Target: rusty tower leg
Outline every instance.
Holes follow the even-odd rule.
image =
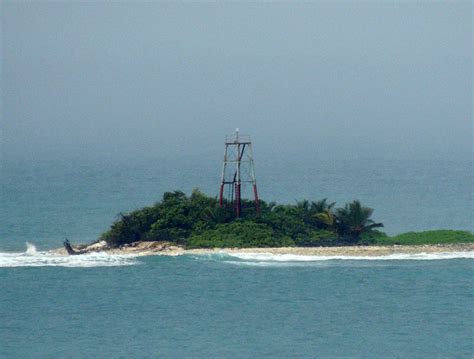
[[[221,182],[219,194],[219,204],[221,208],[227,203],[235,208],[236,217],[240,217],[242,213],[242,185],[251,185],[253,192],[256,214],[260,212],[253,157],[252,146],[250,136],[243,136],[239,134],[239,130],[237,128],[235,135],[230,136],[226,136],[224,156],[222,169]],[[226,200],[224,197],[225,186],[229,186],[229,194]]]

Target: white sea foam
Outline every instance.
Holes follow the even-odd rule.
[[[88,254],[69,256],[54,254],[47,252],[37,251],[34,245],[27,243],[27,251],[18,253],[9,252],[0,252],[0,267],[81,267],[100,267],[123,266],[139,264],[134,256],[130,255],[110,255],[102,252]]]
[[[424,261],[429,260],[467,259],[474,259],[474,251],[466,251],[462,252],[451,252],[429,253],[395,254],[376,256],[343,256],[345,255],[333,256],[303,255],[287,254],[255,253],[226,253],[226,256],[234,258],[237,260],[224,260],[225,263],[236,265],[249,266],[270,266],[274,267],[287,266],[316,265],[320,266],[322,263],[330,261],[390,261],[413,260],[420,260]]]
[[[30,255],[38,255],[38,253],[36,247],[32,244],[28,242],[26,242],[27,249],[26,250],[25,254]]]
[[[239,261],[227,260],[222,263],[238,266],[251,267],[320,267],[318,268],[331,266],[330,263],[332,262],[324,261],[298,261],[288,262],[278,261],[280,262],[272,261]]]

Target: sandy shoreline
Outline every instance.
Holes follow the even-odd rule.
[[[330,247],[291,247],[269,248],[219,248],[209,249],[205,248],[195,249],[185,249],[168,242],[137,242],[117,248],[108,249],[104,242],[100,242],[89,245],[84,245],[74,246],[74,248],[88,253],[101,252],[112,254],[127,254],[143,256],[158,255],[177,256],[175,255],[196,254],[231,253],[259,253],[282,254],[304,255],[311,256],[358,256],[362,257],[381,256],[396,254],[441,253],[462,252],[470,252],[474,251],[474,243],[459,244],[417,245],[410,246],[404,245],[382,246],[352,246]],[[49,252],[56,254],[67,255],[65,248],[59,248]]]

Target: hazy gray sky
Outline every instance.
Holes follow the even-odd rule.
[[[119,3],[91,2],[62,3],[1,1],[1,71],[2,107],[1,114],[2,154],[7,157],[24,156],[32,158],[75,153],[81,156],[140,156],[152,153],[174,156],[190,153],[196,155],[221,154],[223,136],[238,126],[243,133],[251,133],[258,151],[272,154],[274,144],[290,153],[338,153],[362,156],[369,154],[425,155],[431,153],[470,156],[472,137],[472,4],[468,2],[429,3],[319,2],[301,4],[279,3],[188,4],[123,2]]]

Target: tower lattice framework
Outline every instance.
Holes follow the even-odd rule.
[[[242,199],[244,192],[248,192],[249,188],[253,194],[256,214],[259,215],[259,201],[257,189],[251,139],[249,135],[240,135],[237,128],[234,135],[226,136],[224,157],[223,162],[221,181],[219,196],[219,203],[221,208],[227,203],[233,205],[235,209],[236,216],[240,217],[242,213]]]

